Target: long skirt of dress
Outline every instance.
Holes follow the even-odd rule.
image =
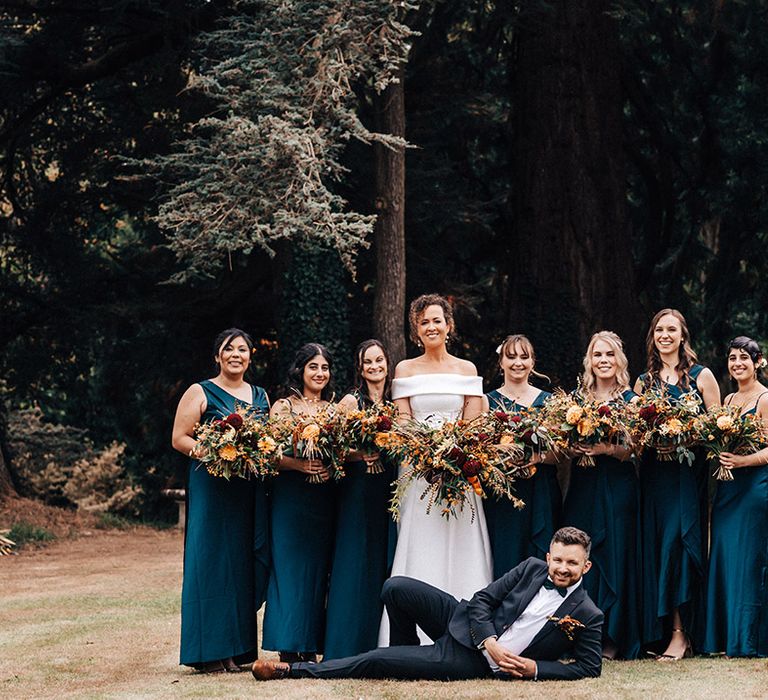
[[[401,502],[397,544],[391,574],[411,577],[435,586],[459,599],[469,599],[492,581],[493,564],[482,501],[473,493],[467,495],[468,501],[456,517],[443,517],[440,503],[435,503],[427,514],[428,495],[422,500],[421,495],[429,485],[424,479],[416,479],[407,488]],[[385,611],[379,633],[379,646],[389,646],[389,622]],[[422,645],[434,642],[419,628],[419,635]]]
[[[325,624],[325,607],[334,535],[335,485],[329,482],[318,484],[309,483],[304,473],[284,471],[273,480],[271,511],[271,538],[272,568],[268,584],[262,648],[279,651],[322,653]]]
[[[509,499],[495,499],[491,497],[483,501],[493,559],[493,580],[498,579],[528,557],[546,558],[551,538],[557,528],[561,510],[561,491],[557,479],[557,471],[555,465],[539,464],[535,475],[529,479],[517,481],[514,486],[515,495],[526,504],[522,509],[517,509]]]
[[[591,560],[594,566],[584,577],[584,584],[591,598],[604,613],[603,639],[614,644],[619,658],[636,659],[640,650],[640,611],[639,520],[639,487],[634,465],[602,454],[596,458],[594,467],[583,467],[573,463],[569,488],[564,507],[564,524],[582,529],[590,535],[592,541]]]
[[[768,656],[768,467],[733,469],[734,481],[718,482],[712,510],[711,547],[707,595],[706,632],[704,650],[711,653],[724,652],[730,656]]]
[[[679,611],[684,628],[691,636],[695,647],[702,625],[703,588],[705,581],[705,550],[707,515],[707,464],[700,458],[691,466],[674,461],[659,460],[652,449],[643,455],[640,470],[641,501],[642,579],[642,641],[646,644],[660,641],[671,632],[671,615],[676,607]]]
[[[182,589],[181,664],[192,665],[233,657],[254,657],[257,647],[256,612],[264,600],[269,563],[267,530],[268,518],[264,488],[260,483],[238,479],[227,480],[212,476],[196,461],[191,461],[188,477],[188,503],[184,558],[184,576]]]
[[[380,596],[383,584],[387,577],[388,538],[390,517],[388,510],[392,477],[390,470],[377,474],[367,474],[365,462],[347,464],[345,477],[339,482],[338,493],[335,542],[328,595],[324,655],[324,660],[356,655],[376,647],[383,605]]]

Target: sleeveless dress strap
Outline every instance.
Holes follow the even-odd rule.
[[[767,394],[768,394],[768,390],[762,392],[757,398],[753,407],[752,410],[756,411],[757,408],[759,404],[761,398]]]

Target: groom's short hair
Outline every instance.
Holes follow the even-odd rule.
[[[587,533],[575,527],[569,526],[561,528],[554,533],[549,547],[556,542],[565,545],[580,545],[585,549],[587,559],[589,558],[591,549],[591,540]]]

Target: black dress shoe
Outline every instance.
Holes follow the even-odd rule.
[[[260,680],[276,680],[286,678],[290,671],[290,664],[278,661],[266,660],[258,660],[253,663],[252,669],[252,673],[255,679]]]

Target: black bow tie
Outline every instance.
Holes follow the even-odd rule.
[[[567,594],[567,588],[557,587],[548,577],[543,584],[544,588],[548,590],[556,590],[561,597],[565,598]]]

